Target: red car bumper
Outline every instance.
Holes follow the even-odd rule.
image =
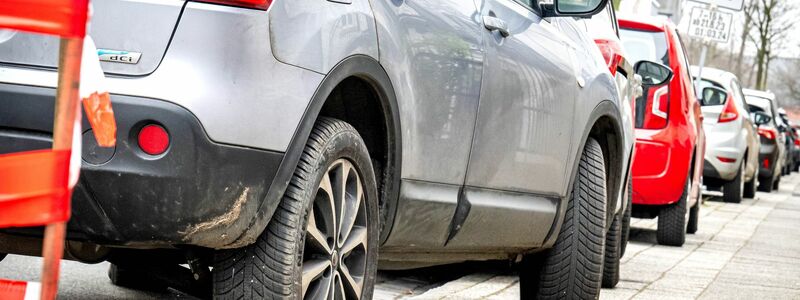
[[[676,139],[670,134],[671,130],[667,129],[657,130],[636,129],[636,139],[635,148],[636,156],[634,160],[632,169],[633,197],[632,202],[636,204],[649,205],[664,205],[673,203],[678,201],[685,188],[690,162],[692,149],[690,143],[682,143],[680,138]]]

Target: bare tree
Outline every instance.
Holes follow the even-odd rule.
[[[738,77],[742,75],[742,64],[744,56],[744,52],[747,40],[750,33],[752,29],[752,16],[756,8],[756,4],[751,1],[747,1],[743,8],[744,16],[744,20],[742,30],[741,40],[739,46],[738,56],[736,62],[735,75],[736,73]]]
[[[794,59],[789,62],[787,62],[785,67],[779,68],[774,76],[775,80],[773,83],[777,84],[777,89],[784,93],[785,98],[784,101],[788,106],[800,106],[800,79],[797,75],[800,71],[800,59]]]
[[[756,89],[767,89],[766,80],[768,69],[768,63],[771,58],[774,42],[788,37],[786,35],[792,24],[787,13],[794,8],[788,1],[782,0],[757,0],[752,4],[756,6],[748,16],[753,24],[754,29],[748,37],[754,44],[757,50],[755,59],[756,65]]]

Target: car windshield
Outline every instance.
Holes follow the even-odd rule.
[[[761,111],[767,114],[772,118],[772,110],[770,109],[771,105],[771,100],[769,99],[757,96],[749,95],[745,97],[748,105],[752,108],[756,108],[755,110],[751,109],[751,111]]]
[[[620,34],[623,46],[630,57],[633,63],[643,60],[648,60],[662,63],[663,64],[669,66],[669,60],[667,50],[666,36],[663,32],[645,31],[620,28]]]

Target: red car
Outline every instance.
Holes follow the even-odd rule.
[[[699,213],[700,185],[704,152],[704,133],[702,127],[702,112],[694,90],[685,48],[673,23],[665,19],[652,18],[645,19],[619,18],[620,35],[624,47],[633,61],[648,60],[662,63],[674,72],[672,79],[660,85],[648,84],[648,78],[643,78],[643,95],[636,99],[635,126],[635,156],[632,169],[633,191],[633,216],[639,218],[658,218],[657,240],[661,245],[683,246],[686,232],[693,233],[697,230]]]

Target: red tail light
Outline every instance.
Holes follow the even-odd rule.
[[[794,145],[799,146],[800,146],[800,138],[796,138],[794,141]]]
[[[622,52],[621,47],[618,42],[612,40],[600,39],[595,39],[595,43],[596,43],[607,65],[612,76],[616,75],[617,66],[622,58],[620,54]]]
[[[719,123],[723,123],[732,121],[737,119],[739,115],[737,109],[731,96],[729,95],[727,99],[726,98],[726,103],[722,111],[719,116],[718,121]]]
[[[717,159],[722,162],[725,163],[733,163],[737,160],[735,158],[731,158],[719,156],[717,156]]]
[[[638,128],[651,129],[660,129],[666,127],[668,119],[669,95],[669,88],[667,84],[659,87],[653,87],[646,89],[646,99],[650,99],[645,103],[640,102],[636,104],[637,107],[642,104],[643,108],[641,120],[642,121],[641,126],[637,126]]]
[[[775,139],[777,135],[777,130],[772,128],[764,127],[759,127],[758,130],[758,134],[770,140],[775,140]]]
[[[763,167],[768,169],[770,165],[770,162],[768,158],[765,158],[763,161]]]
[[[274,0],[197,0],[195,1],[202,2],[221,4],[235,6],[250,8],[260,9],[264,10],[268,9],[271,4]]]

